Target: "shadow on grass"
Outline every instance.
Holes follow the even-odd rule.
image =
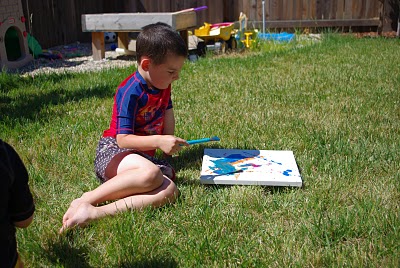
[[[209,143],[211,144],[203,145],[204,144],[198,145],[190,146],[181,151],[178,156],[170,159],[168,161],[174,168],[176,172],[182,171],[188,169],[197,169],[200,175],[201,166],[205,148],[219,149],[224,148],[216,144]],[[199,180],[190,180],[185,178],[181,178],[178,174],[177,179],[177,183],[183,185],[193,185],[197,186],[201,184]]]
[[[61,264],[62,267],[71,268],[79,267],[84,268],[88,268],[93,267],[88,264],[86,255],[89,255],[89,249],[83,245],[79,248],[75,248],[71,246],[67,240],[61,239],[60,240],[49,245],[49,249],[46,253],[47,257],[51,263],[57,264]]]
[[[45,253],[47,258],[51,263],[59,265],[63,267],[70,268],[87,268],[96,267],[90,265],[87,260],[89,259],[90,251],[89,247],[83,246],[79,246],[79,248],[75,248],[68,239],[60,238],[58,241],[54,242],[49,245],[49,249]],[[129,267],[178,267],[176,261],[170,257],[154,257],[150,259],[127,261],[122,261],[119,265],[114,267],[128,268]]]
[[[58,89],[53,91],[39,94],[23,94],[17,99],[12,100],[12,99],[6,96],[0,96],[0,113],[2,116],[6,116],[11,120],[17,120],[26,119],[30,120],[35,119],[35,120],[49,118],[53,115],[49,112],[43,113],[43,116],[38,116],[44,108],[50,105],[62,105],[71,102],[76,102],[82,99],[87,99],[95,97],[102,98],[112,98],[113,93],[108,86],[99,86],[97,87],[89,88],[71,91],[71,90]],[[68,79],[69,75],[63,75],[64,78],[59,79]]]

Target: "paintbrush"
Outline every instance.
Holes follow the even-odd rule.
[[[202,143],[214,141],[220,141],[220,138],[216,136],[212,136],[214,137],[200,139],[192,140],[187,141],[188,144],[190,145]]]
[[[173,13],[176,14],[188,12],[191,12],[192,11],[196,12],[209,8],[206,6],[201,6],[199,7],[186,9],[175,12]]]

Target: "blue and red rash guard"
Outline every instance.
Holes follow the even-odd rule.
[[[171,84],[168,88],[161,90],[148,87],[147,83],[138,71],[128,77],[120,84],[114,97],[114,102],[111,122],[109,129],[103,132],[103,137],[112,137],[116,138],[116,134],[131,134],[143,136],[152,135],[158,135],[163,134],[165,110],[172,108],[171,93]],[[154,157],[155,150],[143,152]]]

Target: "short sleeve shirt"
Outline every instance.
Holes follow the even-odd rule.
[[[102,137],[116,137],[117,134],[133,134],[142,136],[149,135],[158,135],[163,134],[165,110],[172,108],[171,91],[171,85],[166,89],[160,90],[152,87],[151,89],[137,70],[135,73],[128,77],[120,84],[114,97],[113,111],[109,129],[105,130]]]

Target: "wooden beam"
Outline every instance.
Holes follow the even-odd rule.
[[[145,26],[153,23],[160,22],[166,23],[176,30],[184,30],[197,26],[196,12],[174,13],[165,13],[161,12],[159,13],[127,13],[83,14],[81,18],[82,22],[82,32],[120,32],[125,31],[129,32],[136,31],[140,31]]]
[[[330,20],[296,20],[274,21],[266,21],[266,28],[302,28],[325,27],[344,27],[367,26],[379,26],[380,22],[379,18],[372,19],[352,19],[334,20],[336,19]],[[262,27],[262,21],[254,21],[249,24],[254,26],[254,27],[258,28]]]
[[[92,32],[92,44],[93,60],[97,61],[102,59],[105,58],[105,52],[104,33],[102,32]]]
[[[129,40],[129,33],[127,32],[119,32],[117,33],[118,39],[118,47],[123,49],[128,50]]]

